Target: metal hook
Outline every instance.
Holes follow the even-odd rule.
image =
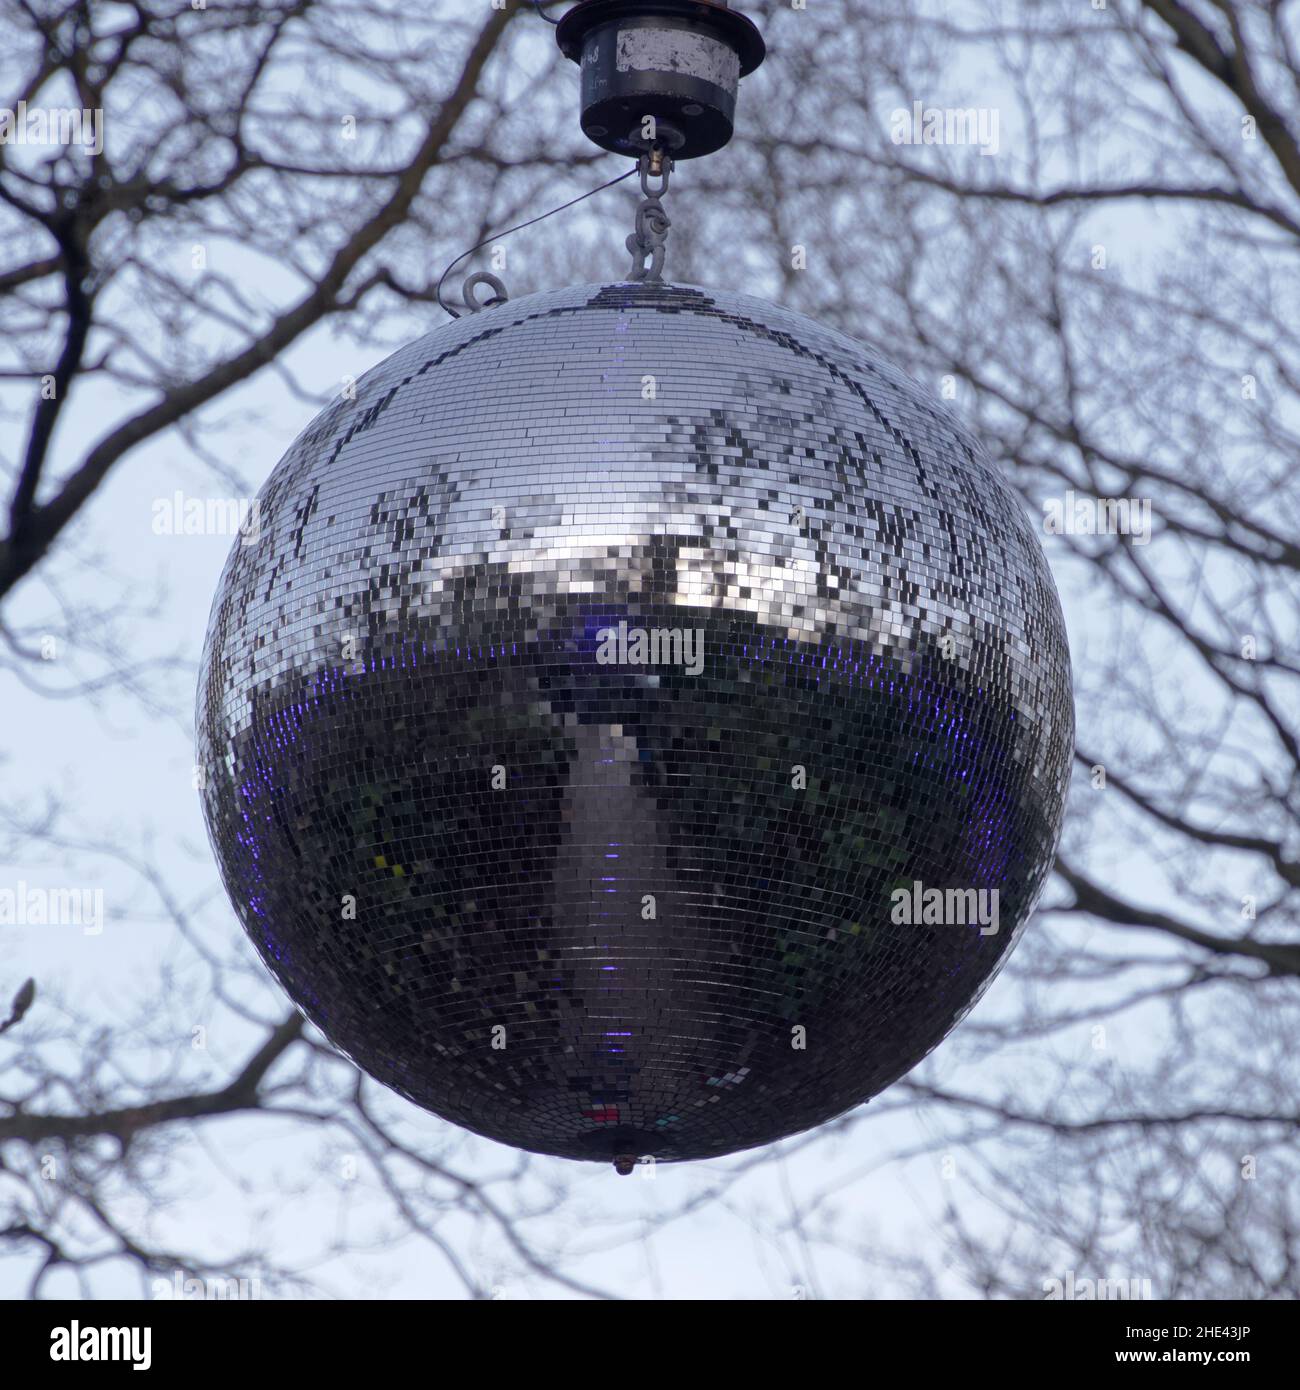
[[[472,313],[478,313],[484,310],[508,302],[509,296],[503,281],[490,272],[479,272],[467,277],[462,288],[462,296],[466,309]],[[477,299],[475,292],[480,285],[487,285],[493,290],[493,297],[482,301]]]

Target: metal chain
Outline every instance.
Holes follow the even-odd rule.
[[[639,162],[640,181],[643,197],[636,214],[636,231],[627,238],[626,245],[633,258],[633,267],[628,279],[634,281],[661,281],[667,237],[671,222],[660,201],[668,189],[672,160],[667,155],[647,153],[641,155]],[[657,173],[661,183],[653,192],[648,181],[656,175],[655,162],[659,165]]]

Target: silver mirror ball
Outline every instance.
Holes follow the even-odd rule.
[[[800,314],[745,295],[660,283],[614,283],[540,292],[446,324],[393,354],[311,423],[274,470],[228,560],[212,610],[197,701],[204,812],[227,892],[257,950],[301,1011],[368,1074],[433,1113],[509,1145],[577,1160],[704,1159],[767,1143],[836,1117],[887,1087],[940,1043],[988,985],[1023,930],[1053,859],[1064,808],[1075,722],[1061,607],[1039,542],[1019,499],[935,397],[855,341]]]

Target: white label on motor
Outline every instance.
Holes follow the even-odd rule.
[[[689,32],[642,28],[630,28],[619,32],[615,65],[619,72],[675,72],[704,80],[726,89],[733,89],[738,85],[740,65],[738,54],[728,46],[704,35]]]

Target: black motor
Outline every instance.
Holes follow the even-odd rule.
[[[635,156],[656,147],[678,160],[712,154],[732,138],[739,79],[756,69],[765,58],[765,44],[755,24],[720,0],[583,0],[558,23],[557,40],[564,55],[581,65],[581,126],[588,138],[606,150]]]

